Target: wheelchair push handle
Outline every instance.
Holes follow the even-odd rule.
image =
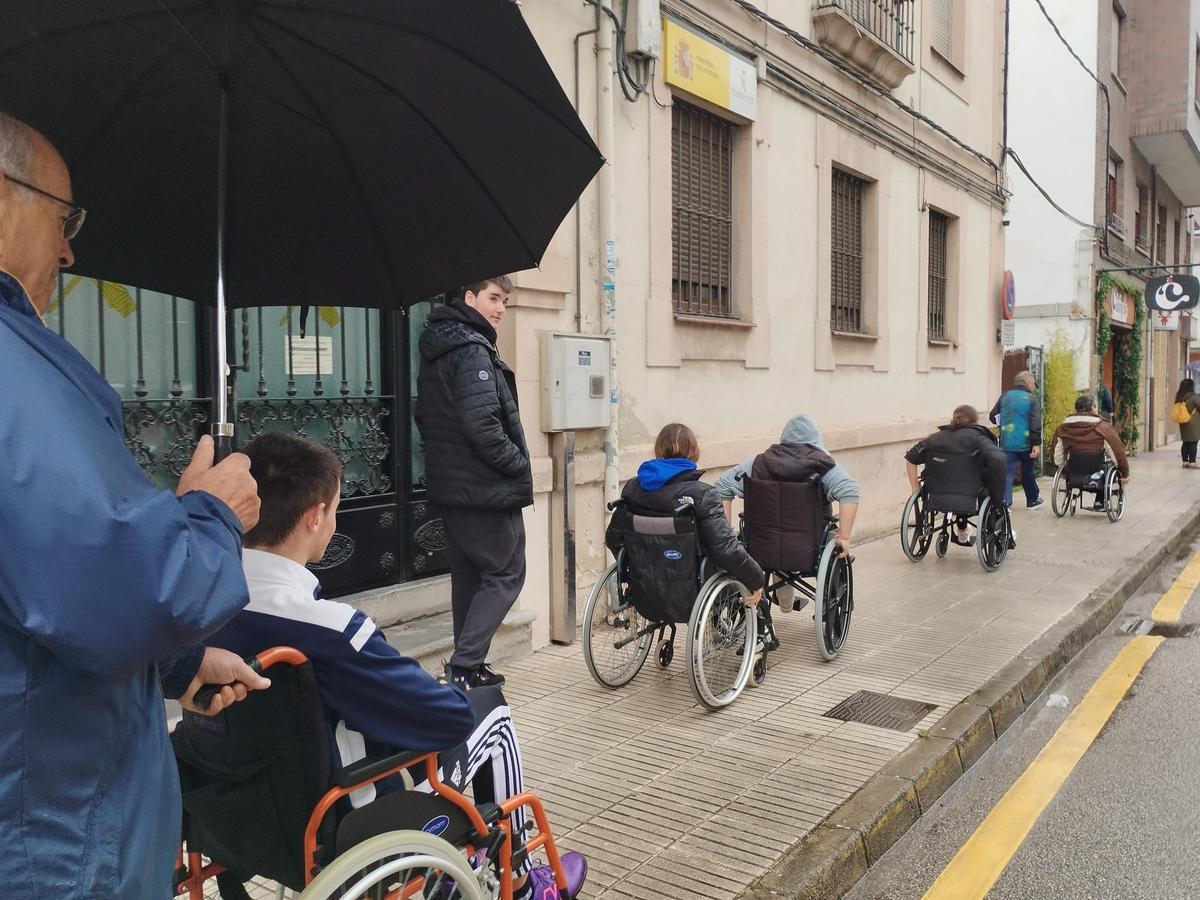
[[[261,675],[272,666],[279,663],[287,663],[293,665],[300,665],[307,661],[307,657],[299,651],[289,647],[274,647],[244,660],[252,670]],[[204,684],[198,689],[193,697],[193,704],[200,710],[207,710],[215,696],[227,685],[217,684]]]

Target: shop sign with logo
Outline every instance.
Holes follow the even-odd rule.
[[[1129,295],[1113,285],[1109,297],[1109,314],[1111,319],[1116,322],[1131,326],[1135,323],[1135,311],[1132,299]]]
[[[1155,331],[1177,331],[1180,326],[1181,311],[1176,310],[1172,311],[1168,310],[1152,309],[1150,315],[1152,326]]]
[[[757,70],[752,62],[701,36],[674,21],[664,18],[664,52],[667,64],[664,77],[667,84],[700,98],[747,119],[755,120],[757,101]]]
[[[1145,298],[1148,309],[1166,312],[1176,312],[1195,308],[1200,301],[1200,279],[1191,275],[1171,274],[1150,279],[1146,285]]]

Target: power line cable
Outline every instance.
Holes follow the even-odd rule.
[[[1070,44],[1046,8],[1042,0],[1034,0],[1052,30],[1069,53],[1099,87],[1106,105],[1105,146],[1105,161],[1107,166],[1112,154],[1111,145],[1111,98],[1107,86],[1079,55]],[[1110,200],[1107,190],[1105,196],[1105,219],[1107,223],[1116,211],[1109,207]],[[1104,254],[1108,256],[1109,252],[1107,228],[1101,231]]]
[[[1050,195],[1034,178],[1016,152],[1011,147],[1006,149],[1006,153],[1016,164],[1030,182],[1053,208],[1070,221],[1084,228],[1098,230],[1100,226],[1078,219],[1069,213],[1053,199]]]

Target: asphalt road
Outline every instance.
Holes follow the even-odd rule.
[[[1200,634],[1164,640],[1097,738],[1040,817],[988,895],[995,900],[1186,900],[1200,897]],[[848,896],[849,900],[907,900],[921,897],[999,799],[1026,768],[1129,638],[1118,629],[1131,616],[1145,617],[1197,547],[1193,546],[1184,557],[1167,566],[1127,603],[1124,613],[1061,674],[1015,726],[884,856]],[[1200,623],[1200,590],[1183,611],[1182,623]]]

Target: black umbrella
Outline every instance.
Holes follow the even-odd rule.
[[[0,0],[0,109],[36,126],[61,150],[72,170],[76,201],[89,209],[87,225],[75,243],[78,270],[90,275],[217,305],[218,372],[225,372],[225,305],[339,305],[398,309],[456,284],[536,265],[556,229],[603,161],[511,0]],[[226,422],[226,391],[218,390],[217,423]]]

